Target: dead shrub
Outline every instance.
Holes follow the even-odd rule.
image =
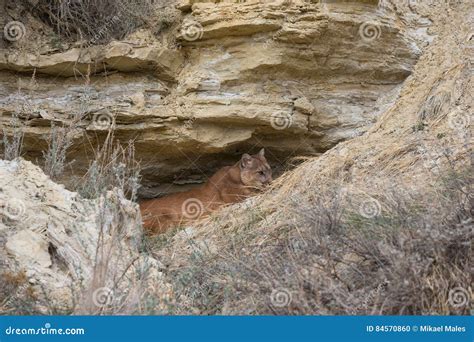
[[[145,26],[157,33],[169,26],[176,20],[177,11],[164,0],[157,1],[149,0],[139,0],[135,1],[119,0],[38,0],[33,7],[29,4],[27,0],[23,0],[25,7],[36,17],[50,26],[62,37],[73,41],[80,40],[92,44],[101,44],[106,43],[113,39],[122,39],[128,34],[133,32],[137,29]]]
[[[2,130],[2,134],[3,154],[2,159],[7,160],[13,160],[20,157],[22,152],[24,133],[25,125],[20,119],[18,113],[13,113],[10,122],[10,127],[11,129],[9,133],[4,127]]]
[[[132,251],[135,247],[139,248],[142,242],[136,232],[141,230],[141,224],[139,215],[132,215],[133,206],[125,200],[120,188],[116,188],[112,191],[101,195],[98,200],[98,214],[96,218],[98,237],[91,280],[84,292],[83,297],[74,309],[75,313],[88,314],[140,314],[144,308],[144,302],[149,294],[146,280],[152,266],[149,258],[136,255],[132,259]],[[138,237],[134,240],[130,239],[130,235]],[[128,240],[128,245],[121,242]],[[127,264],[122,260],[127,260]]]
[[[23,272],[15,273],[5,271],[0,274],[0,315],[34,315],[39,313],[36,307],[36,302],[37,298],[35,293],[25,274]]]
[[[116,140],[112,129],[110,129],[102,146],[95,150],[93,158],[86,173],[75,187],[80,194],[86,198],[96,198],[110,190],[116,188],[120,189],[127,198],[135,201],[140,181],[140,164],[135,158],[135,150],[133,141],[129,141],[125,148]]]
[[[71,127],[56,127],[52,123],[48,141],[48,146],[47,150],[43,152],[44,164],[43,171],[54,180],[59,178],[63,173],[66,163],[67,152],[72,144],[72,132]]]
[[[218,247],[219,253],[210,251],[192,239],[189,240],[190,257],[180,262],[180,267],[172,267],[169,273],[183,302],[177,304],[180,313],[223,314],[272,314],[287,315],[328,314],[417,314],[468,314],[472,293],[469,261],[472,257],[471,244],[473,237],[474,192],[473,171],[471,167],[461,172],[451,171],[441,177],[436,189],[427,189],[420,193],[397,184],[353,190],[341,181],[321,181],[303,194],[294,195],[277,210],[283,210],[286,220],[276,227],[266,227],[263,222],[245,229],[237,227],[227,234],[228,240]],[[366,209],[368,204],[373,205],[373,210]]]

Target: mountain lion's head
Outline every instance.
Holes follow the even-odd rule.
[[[256,155],[243,154],[239,164],[241,172],[241,179],[244,185],[250,187],[257,188],[261,188],[268,184],[272,181],[272,171],[264,155],[264,149],[261,149],[259,153],[255,154]]]

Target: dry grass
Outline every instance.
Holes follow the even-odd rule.
[[[121,190],[116,188],[114,191],[100,197],[99,202],[98,214],[96,219],[97,229],[99,233],[96,248],[91,280],[84,290],[83,296],[74,309],[75,313],[88,314],[140,314],[143,309],[143,303],[146,299],[148,291],[146,279],[153,265],[148,262],[148,258],[139,259],[140,255],[132,252],[136,246],[141,246],[141,240],[129,241],[130,246],[121,242],[131,239],[129,235],[140,236],[141,227],[140,218],[126,201]],[[124,264],[124,260],[128,260],[128,264]]]
[[[451,171],[438,179],[437,190],[407,188],[396,182],[382,182],[367,188],[353,188],[340,177],[322,179],[304,186],[304,192],[297,192],[298,186],[285,184],[294,191],[282,202],[262,202],[258,205],[220,213],[218,218],[219,224],[211,219],[196,228],[199,232],[195,234],[180,233],[159,244],[155,251],[169,266],[168,273],[181,300],[177,303],[178,313],[228,314],[466,314],[469,309],[469,302],[459,306],[450,302],[450,291],[460,287],[471,297],[469,261],[471,257],[474,182],[472,167],[459,172]],[[291,179],[289,174],[284,181]]]
[[[72,146],[72,134],[71,127],[55,127],[53,123],[51,126],[51,131],[48,140],[48,149],[43,152],[44,163],[43,170],[48,175],[54,180],[59,178],[63,174],[66,163],[68,149]]]
[[[79,0],[75,1],[63,0],[37,0],[33,9],[27,0],[23,0],[23,6],[37,18],[52,27],[61,38],[75,41],[80,40],[88,45],[103,44],[115,39],[121,39],[141,27],[145,27],[151,30],[156,34],[170,26],[175,22],[178,12],[164,0],[157,1],[149,0],[138,0],[134,1],[122,0]]]
[[[10,128],[9,132],[3,128],[1,134],[2,132],[2,138],[3,152],[1,155],[2,159],[7,160],[13,160],[21,156],[22,151],[24,134],[25,124],[20,119],[18,113],[13,113],[9,124]]]
[[[0,315],[25,315],[40,314],[36,308],[37,300],[37,296],[34,291],[26,276],[23,272],[15,273],[4,271],[0,275]]]
[[[167,266],[166,273],[174,288],[176,302],[168,307],[168,313],[231,314],[467,314],[472,296],[471,273],[473,226],[473,166],[452,167],[443,173],[419,172],[423,159],[436,160],[416,151],[421,141],[433,150],[436,133],[450,137],[442,142],[454,151],[450,157],[462,159],[460,132],[446,124],[446,117],[455,105],[467,111],[472,103],[462,93],[456,98],[436,89],[436,83],[450,88],[469,89],[468,65],[454,40],[445,36],[457,30],[443,26],[431,47],[432,57],[418,64],[395,106],[385,113],[367,134],[342,145],[350,148],[347,156],[342,158],[339,147],[317,159],[309,160],[276,181],[273,189],[263,196],[223,210],[192,228],[149,241],[155,255]],[[93,280],[86,292],[82,309],[88,313],[160,313],[155,303],[147,303],[141,277],[130,279],[129,292],[120,292],[116,285],[124,274],[114,273],[112,251],[123,237],[122,207],[104,201],[98,217],[99,242]],[[146,23],[146,19],[136,7],[130,21],[110,26],[108,19],[128,12],[119,6],[129,6],[123,2],[40,0],[39,15],[55,27],[63,37],[101,43],[125,35],[130,30]],[[87,198],[98,198],[108,190],[118,188],[133,199],[138,181],[138,168],[133,155],[133,147],[119,148],[110,132],[105,144],[97,150],[90,168],[82,183],[81,193]],[[104,287],[111,289],[117,299],[101,307],[89,302],[95,291]],[[460,303],[451,293],[461,288],[466,300]],[[112,246],[105,243],[105,234],[111,235]],[[100,11],[105,4],[112,5],[112,10]],[[460,21],[444,20],[454,26]],[[153,269],[144,267],[143,274]],[[467,138],[465,146],[473,146]]]
[[[76,186],[77,191],[85,198],[96,198],[106,193],[106,191],[116,188],[120,189],[129,199],[135,200],[140,181],[140,164],[135,158],[135,153],[134,142],[130,141],[124,148],[114,137],[113,129],[109,129],[107,136],[103,144],[94,151],[94,155],[92,159],[87,172]]]
[[[149,285],[149,275],[157,271],[154,261],[145,254],[139,254],[143,249],[141,218],[137,209],[128,199],[135,200],[140,180],[140,164],[135,158],[134,141],[130,141],[124,148],[115,137],[111,127],[102,146],[95,150],[93,158],[86,174],[77,186],[78,191],[83,197],[98,200],[98,213],[96,217],[97,231],[99,232],[92,273],[92,279],[83,292],[82,297],[73,310],[75,313],[100,315],[125,314],[142,314],[151,310],[159,312],[162,298],[156,298],[155,289]]]

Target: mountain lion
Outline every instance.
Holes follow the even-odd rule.
[[[183,192],[173,194],[160,198],[140,201],[140,209],[145,230],[152,234],[159,234],[174,226],[194,220],[226,204],[239,202],[256,193],[272,181],[272,171],[264,155],[264,149],[255,155],[243,154],[239,162],[232,166],[226,166],[217,171],[203,186]]]

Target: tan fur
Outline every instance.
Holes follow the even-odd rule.
[[[170,228],[196,219],[213,211],[226,204],[239,202],[259,191],[272,180],[272,171],[264,156],[263,148],[258,154],[251,156],[245,153],[239,162],[232,166],[227,166],[220,169],[201,187],[184,192],[172,194],[161,198],[141,201],[140,206],[144,227],[147,232],[153,234],[162,233]]]

